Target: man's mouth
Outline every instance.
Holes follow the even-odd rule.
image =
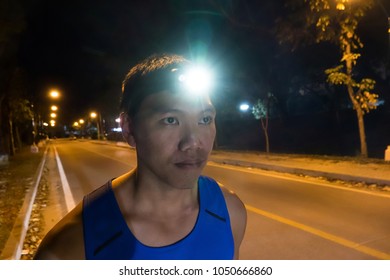
[[[186,169],[194,169],[202,167],[204,160],[187,160],[189,161],[184,161],[176,162],[175,165],[176,166],[179,168]]]

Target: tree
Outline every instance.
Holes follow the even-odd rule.
[[[365,78],[358,80],[356,68],[357,61],[360,56],[358,51],[364,47],[357,33],[357,29],[359,22],[373,5],[373,0],[358,1],[346,0],[292,0],[289,7],[295,12],[289,15],[288,21],[279,21],[278,32],[280,42],[287,42],[292,43],[293,50],[303,43],[310,43],[331,42],[337,45],[341,53],[341,65],[325,70],[328,83],[336,85],[344,85],[357,116],[360,141],[360,153],[362,157],[367,157],[368,155],[364,122],[364,115],[371,110],[375,109],[378,95],[372,92],[376,83],[373,79]],[[294,24],[291,26],[291,21],[294,17]],[[303,26],[298,22],[303,19]],[[299,32],[295,31],[298,26]]]
[[[266,146],[266,152],[269,153],[270,151],[269,133],[268,132],[269,123],[270,107],[271,103],[275,98],[272,93],[268,92],[266,98],[262,99],[258,99],[252,109],[252,113],[256,119],[260,119],[263,131],[264,131]]]
[[[20,136],[21,132],[21,129],[26,130],[31,133],[32,127],[31,128],[32,123],[33,115],[32,107],[30,101],[26,99],[27,90],[25,78],[25,73],[20,69],[16,69],[11,79],[9,87],[9,94],[8,105],[9,111],[8,118],[10,137],[9,135],[10,149],[10,155],[15,155],[16,148],[20,148],[22,145],[22,141]]]
[[[17,53],[19,40],[19,36],[25,28],[25,23],[23,9],[20,1],[10,0],[2,0],[0,3],[0,80],[0,153],[12,154],[11,146],[11,134],[9,118],[10,114],[10,101],[11,103],[10,88],[11,81],[17,62]]]

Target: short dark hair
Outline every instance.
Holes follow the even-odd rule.
[[[131,68],[127,74],[122,84],[122,96],[120,104],[120,109],[131,117],[135,116],[143,100],[149,95],[166,90],[170,91],[174,91],[177,82],[173,75],[172,76],[173,71],[184,68],[191,63],[182,56],[178,55],[160,54],[162,55],[152,55]]]

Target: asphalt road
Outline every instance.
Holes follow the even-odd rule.
[[[330,259],[334,260],[345,259],[390,259],[390,196],[340,187],[332,184],[264,171],[233,166],[210,163],[206,168],[204,174],[214,178],[237,193],[245,204],[248,211],[248,222],[246,234],[240,252],[240,259]],[[73,200],[72,205],[82,200],[83,195],[102,185],[109,179],[117,176],[134,167],[136,158],[134,151],[128,148],[93,143],[85,141],[68,141],[56,141],[54,145],[62,165],[69,189],[64,188],[66,200]]]

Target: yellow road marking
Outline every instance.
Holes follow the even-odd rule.
[[[390,260],[390,254],[388,254],[354,242],[328,233],[311,227],[277,215],[254,207],[247,204],[245,204],[246,209],[255,213],[266,217],[271,219],[291,226],[310,233],[316,235],[320,237],[339,244],[352,249],[382,260]]]

